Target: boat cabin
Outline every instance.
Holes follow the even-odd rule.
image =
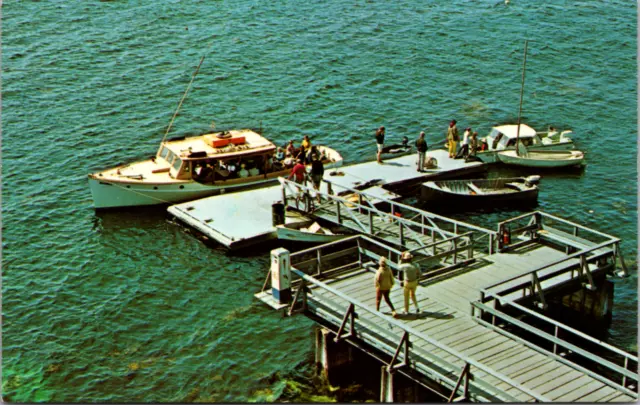
[[[197,182],[211,184],[223,184],[238,183],[275,177],[287,172],[293,165],[293,159],[277,160],[275,156],[277,148],[273,143],[255,132],[250,130],[232,130],[186,138],[184,137],[172,139],[162,143],[156,155],[155,159],[163,163],[164,169],[158,169],[154,172],[168,171],[171,178],[179,180],[193,180]]]
[[[505,125],[493,127],[491,131],[485,140],[487,144],[488,150],[500,150],[511,149],[515,147],[517,136],[518,138],[518,125],[509,124],[511,125]],[[525,124],[520,124],[520,128],[519,141],[525,146],[539,145],[543,143],[534,129]]]

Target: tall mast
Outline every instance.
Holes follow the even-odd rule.
[[[161,142],[161,143],[164,142],[169,132],[178,113],[180,109],[182,104],[186,97],[196,76],[197,75],[202,64],[204,60],[205,56],[203,56],[200,61],[200,62],[197,67],[187,88],[184,93],[174,114],[172,118]]]
[[[516,155],[520,156],[519,155],[519,139],[521,120],[521,116],[523,100],[523,97],[525,78],[526,62],[527,56],[528,40],[525,40],[525,44],[523,64],[522,73],[522,79],[520,96],[520,100],[518,118],[517,134],[516,141]]]

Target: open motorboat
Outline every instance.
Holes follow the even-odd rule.
[[[212,133],[191,137],[180,137],[162,141],[155,156],[147,160],[126,164],[88,175],[89,186],[92,194],[95,208],[125,207],[176,203],[245,188],[262,186],[267,183],[276,181],[279,176],[288,176],[294,163],[292,158],[280,160],[275,159],[276,145],[252,130],[244,129]],[[341,166],[342,158],[338,152],[326,146],[314,145],[326,169]]]
[[[487,136],[479,141],[476,157],[486,163],[494,163],[499,162],[497,154],[503,151],[515,149],[516,142],[519,134],[519,141],[521,145],[539,150],[570,150],[574,148],[573,140],[565,135],[573,132],[569,130],[559,132],[555,131],[541,133],[537,132],[531,127],[525,124],[520,124],[520,132],[518,135],[518,124],[507,124],[509,125],[494,126]]]
[[[383,147],[381,154],[385,157],[385,155],[402,156],[411,153],[413,147],[409,145],[409,139],[405,136],[403,139],[401,144],[394,144]],[[388,156],[385,158],[389,158],[391,156]]]
[[[537,199],[540,176],[534,176],[510,178],[478,179],[463,180],[431,181],[423,183],[420,196],[423,201],[429,204],[442,204],[446,206],[453,206],[471,209],[479,207],[493,207],[515,203],[534,203]]]
[[[506,164],[528,167],[541,168],[558,168],[576,166],[582,165],[584,161],[584,155],[583,151],[571,150],[572,151],[528,150],[525,148],[519,148],[519,154],[516,150],[504,151],[498,154],[500,161]]]

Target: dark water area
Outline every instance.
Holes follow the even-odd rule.
[[[153,155],[202,55],[207,56],[170,134],[199,134],[214,125],[227,128],[263,127],[265,136],[279,144],[309,134],[314,142],[332,145],[344,155],[346,164],[375,159],[374,129],[385,124],[390,143],[425,132],[432,148],[441,146],[449,119],[486,135],[493,125],[517,121],[524,39],[530,39],[522,121],[537,129],[571,129],[578,149],[585,151],[588,167],[579,173],[543,174],[538,209],[620,237],[631,278],[615,280],[614,318],[607,342],[628,350],[637,350],[637,14],[634,2],[500,2],[496,1],[406,2],[340,1],[319,3],[238,1],[198,2],[85,1],[80,4],[55,1],[4,1],[2,17],[2,396],[8,402],[172,402],[325,401],[339,397],[316,387],[310,379],[313,356],[313,323],[302,316],[285,319],[253,299],[266,277],[269,256],[257,250],[234,256],[168,220],[162,208],[96,214],[85,177],[90,172]],[[455,214],[460,219],[489,227],[519,212],[500,211],[489,213]]]

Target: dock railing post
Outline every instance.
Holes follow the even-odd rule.
[[[620,277],[626,277],[629,275],[628,270],[621,251],[619,241],[615,243],[614,248],[614,269],[618,258],[623,271],[617,273],[616,275]]]
[[[399,243],[402,247],[403,246],[405,245],[404,234],[404,226],[403,222],[399,221]]]
[[[287,203],[286,187],[285,183],[283,183],[281,184],[282,194],[282,200],[286,211]]]
[[[373,236],[374,232],[373,216],[373,212],[370,210],[368,211],[369,227],[369,231],[372,236]]]
[[[458,238],[455,238],[452,240],[453,244],[453,263],[454,265],[457,264],[457,242]]]

